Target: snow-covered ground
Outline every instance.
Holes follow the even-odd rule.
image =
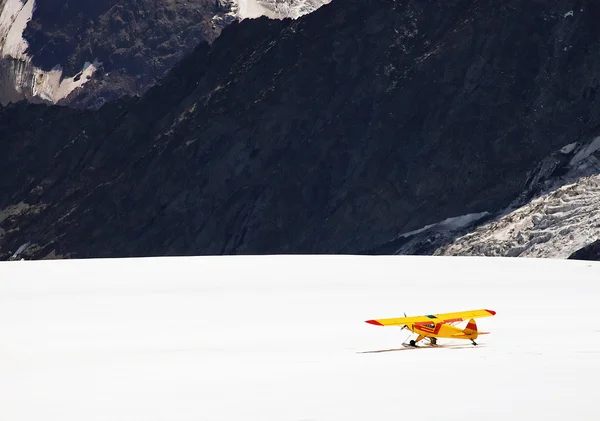
[[[600,263],[546,259],[392,256],[256,256],[16,262],[0,263],[0,419],[8,421],[56,421],[319,420],[521,420],[600,420],[596,382],[600,375]],[[480,337],[478,348],[459,341],[439,340],[454,347],[409,350],[400,346],[408,334],[395,327],[376,327],[363,322],[369,319],[483,308],[494,309],[497,316],[478,320],[479,328],[492,334]]]

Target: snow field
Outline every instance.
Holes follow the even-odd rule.
[[[600,418],[595,381],[600,375],[599,263],[577,261],[467,257],[258,256],[16,262],[0,263],[0,419],[9,421],[184,420],[458,420],[466,417],[493,420],[566,419],[591,420]],[[399,346],[408,334],[398,328],[373,326],[363,322],[368,319],[445,312],[480,308],[496,310],[497,316],[476,320],[480,330],[492,332],[479,338],[480,347],[472,347],[465,341],[439,340],[448,347],[412,350]]]

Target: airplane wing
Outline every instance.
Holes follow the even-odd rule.
[[[457,312],[408,317],[367,320],[366,323],[382,326],[395,326],[421,322],[444,323],[452,323],[459,322],[473,318],[489,317],[496,314],[496,312],[492,310],[483,309],[479,310],[472,310]]]

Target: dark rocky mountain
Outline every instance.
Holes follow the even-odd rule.
[[[600,239],[594,242],[573,253],[569,258],[575,260],[583,260],[600,261]]]
[[[275,18],[298,17],[314,10],[330,0],[135,0],[125,2],[112,0],[0,0],[0,105],[27,98],[30,102],[59,103],[73,107],[97,109],[106,102],[127,95],[141,95],[201,41],[212,42],[224,27],[236,19],[265,15]]]
[[[233,20],[234,16],[228,16],[229,6],[217,0],[130,0],[126,1],[108,0],[84,1],[80,0],[38,0],[34,14],[24,33],[24,37],[28,42],[33,64],[48,71],[58,64],[62,65],[66,75],[72,76],[80,72],[83,63],[98,61],[103,64],[90,84],[61,102],[80,107],[96,108],[106,101],[125,95],[135,95],[143,92],[160,78],[186,54],[202,41],[212,42],[224,26]]]
[[[111,71],[116,68],[138,68],[139,72],[156,70],[147,64],[156,56],[156,62],[161,64],[166,57],[174,61],[184,47],[192,48],[201,40],[213,40],[217,33],[210,19],[218,13],[218,3],[213,0],[194,0],[187,2],[172,0],[133,0],[125,2],[114,0],[80,1],[67,0],[38,0],[33,16],[24,34],[29,44],[29,51],[33,58],[33,63],[47,71],[62,62],[67,74],[76,74],[80,69],[81,63],[99,58],[104,64],[106,70]]]
[[[0,110],[0,258],[23,258],[276,253],[364,253],[390,243],[399,235],[451,217],[500,209],[519,197],[539,163],[562,146],[598,135],[600,124],[597,69],[600,65],[600,33],[596,21],[600,8],[594,1],[456,0],[435,3],[425,0],[338,0],[299,20],[272,21],[265,18],[231,24],[212,45],[201,44],[143,97],[110,103],[95,112],[20,103]]]

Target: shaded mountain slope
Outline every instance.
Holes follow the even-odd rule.
[[[596,261],[600,260],[600,240],[596,240],[596,241],[578,250],[569,256],[569,259],[580,260],[589,260]]]
[[[233,19],[213,21],[213,17],[219,15],[222,19],[229,9],[219,7],[219,1],[209,0],[134,0],[123,2],[112,0],[82,1],[78,0],[38,0],[33,17],[23,35],[29,44],[28,52],[32,57],[33,64],[48,71],[59,63],[68,75],[75,75],[84,63],[98,61],[102,67],[84,89],[77,91],[62,102],[74,106],[96,108],[108,100],[143,92],[200,42],[205,41],[212,42],[218,35],[221,29]]]
[[[0,103],[5,104],[25,98],[34,102],[60,103],[76,107],[96,109],[107,101],[127,95],[141,95],[201,41],[213,42],[223,28],[238,18],[245,18],[248,11],[253,16],[268,15],[275,18],[296,17],[314,10],[330,0],[131,0],[127,2],[112,0],[0,0]]]
[[[536,165],[549,154],[566,144],[595,134],[599,126],[597,69],[600,65],[600,30],[594,22],[600,7],[590,1],[555,2],[460,0],[435,3],[427,1],[349,0],[334,2],[299,20],[270,21],[266,18],[238,23],[227,28],[211,47],[201,45],[143,98],[106,105],[96,114],[21,104],[3,110],[0,119],[0,146],[8,153],[0,157],[3,219],[0,257],[8,258],[25,243],[24,257],[66,256],[70,257],[242,253],[354,253],[373,249],[401,234],[453,216],[496,210],[506,206],[519,195]],[[19,166],[24,154],[41,163],[30,169]],[[44,130],[32,130],[36,117],[44,120]],[[18,168],[16,176],[4,168]]]

